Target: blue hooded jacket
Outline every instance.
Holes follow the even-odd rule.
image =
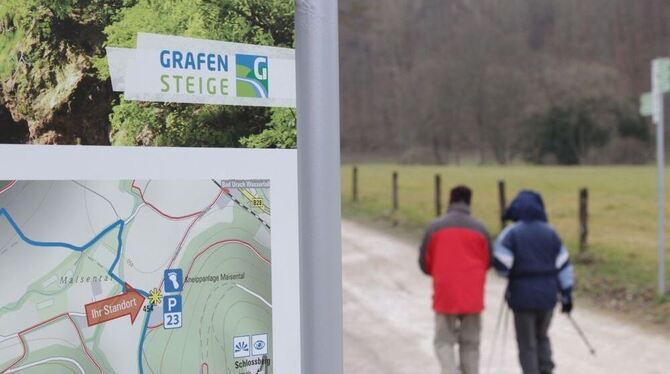
[[[573,270],[569,260],[569,255],[558,234],[548,223],[543,201],[538,193],[531,191],[521,191],[512,202],[503,217],[518,223],[507,227],[499,236],[494,247],[494,266],[499,273],[509,278],[507,293],[508,303],[513,310],[547,310],[555,308],[559,293],[569,294],[573,285]]]

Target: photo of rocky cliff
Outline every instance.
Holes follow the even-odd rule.
[[[294,2],[279,0],[171,0],[158,2],[149,0],[4,0],[0,5],[0,143],[83,145],[229,147],[295,147],[295,110],[206,105],[147,103],[125,100],[122,94],[112,92],[105,52],[106,46],[133,47],[139,31],[290,48],[294,48]]]

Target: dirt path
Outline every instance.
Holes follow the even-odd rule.
[[[343,243],[344,339],[345,373],[383,373],[387,374],[438,373],[438,366],[432,350],[433,316],[430,308],[431,288],[430,280],[419,271],[414,246],[378,231],[345,220],[342,230]],[[566,318],[557,313],[552,324],[551,334],[558,374],[577,373],[670,373],[670,340],[660,335],[653,335],[591,310],[581,309],[578,299],[573,314],[597,349],[597,357],[591,356]],[[491,272],[488,277],[481,352],[481,374],[487,374],[494,331],[505,283]],[[516,358],[517,353],[511,318],[509,318],[505,344],[500,337],[497,346],[498,355],[493,360],[494,368],[490,373],[520,373]]]

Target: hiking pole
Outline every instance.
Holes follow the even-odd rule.
[[[491,373],[492,366],[496,348],[496,344],[500,330],[500,326],[505,308],[505,294],[503,294],[503,299],[501,305],[499,309],[495,327],[494,330],[494,335],[492,341],[491,354],[490,352],[487,368],[487,373]]]
[[[506,350],[507,340],[507,334],[509,323],[509,317],[511,313],[510,308],[505,308],[505,314],[503,320],[503,326],[502,343],[502,347],[500,355],[500,359],[501,367],[504,362],[504,358]]]
[[[571,314],[567,313],[566,315],[569,320],[585,344],[588,348],[591,354],[591,355],[595,356],[596,354],[595,348],[593,347],[587,338],[583,331],[577,323],[572,317]]]

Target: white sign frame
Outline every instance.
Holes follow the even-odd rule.
[[[298,220],[297,150],[256,149],[147,147],[71,146],[17,145],[0,145],[0,159],[4,160],[0,168],[0,178],[15,180],[114,180],[137,179],[174,180],[208,180],[213,178],[258,179],[270,179],[272,197],[272,211],[271,250],[273,263],[271,272],[272,282],[272,313],[273,347],[272,364],[274,373],[301,373],[301,331]]]

